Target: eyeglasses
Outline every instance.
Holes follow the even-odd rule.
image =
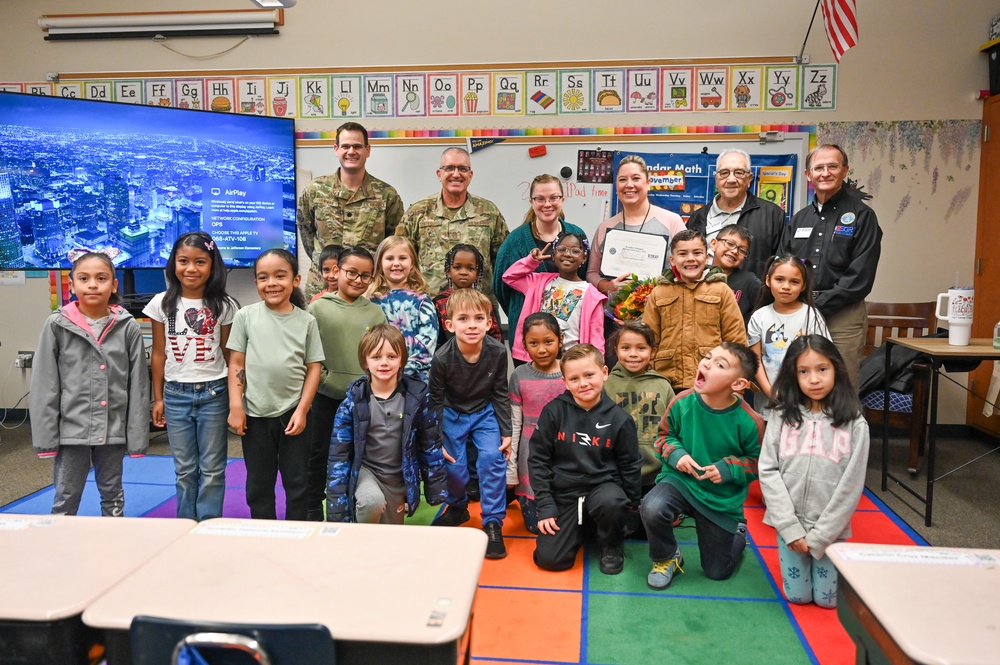
[[[810,167],[810,171],[814,173],[833,172],[838,170],[844,165],[840,164],[830,163],[832,164],[815,165]]]
[[[717,238],[718,241],[724,244],[728,251],[735,250],[740,256],[744,257],[748,256],[749,252],[745,247],[739,245],[734,241],[727,238]]]
[[[545,197],[539,196],[535,197],[531,197],[531,201],[537,204],[542,205],[548,203],[555,204],[564,199],[564,196],[560,195],[552,195],[554,196]]]
[[[342,271],[349,281],[353,281],[360,280],[362,284],[370,284],[373,279],[373,273],[362,273],[350,268],[344,268]]]
[[[572,257],[577,257],[582,256],[586,251],[580,248],[559,246],[555,248],[554,252],[557,254],[563,254],[568,255]]]
[[[438,168],[441,170],[448,173],[452,173],[456,171],[463,174],[471,172],[472,170],[470,166],[460,165],[443,165]]]
[[[345,152],[353,150],[356,151],[361,151],[368,146],[361,144],[338,144],[337,147]]]
[[[717,177],[724,180],[728,179],[731,175],[738,179],[742,179],[751,175],[750,171],[742,169],[737,169],[733,170],[727,169],[722,169],[715,172]]]

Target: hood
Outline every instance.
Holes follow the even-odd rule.
[[[704,272],[700,281],[707,282],[726,282],[726,275],[722,268],[718,266],[708,266]],[[678,278],[672,267],[669,271],[663,274],[657,281],[658,285],[683,284]]]

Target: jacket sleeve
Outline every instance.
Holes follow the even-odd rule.
[[[437,310],[432,300],[426,296],[420,296],[417,303],[418,313],[414,335],[414,344],[406,365],[409,374],[424,377],[430,366],[436,349],[439,333]]]
[[[522,293],[527,293],[530,284],[531,276],[541,263],[529,255],[514,262],[506,271],[503,275],[503,282],[512,288]]]
[[[745,488],[751,481],[758,477],[758,467],[762,441],[764,434],[764,420],[755,412],[750,412],[754,415],[746,414],[746,418],[751,422],[753,426],[740,426],[740,454],[728,455],[715,463],[720,472],[723,482],[730,482]]]
[[[493,291],[501,308],[505,313],[509,315],[509,305],[511,294],[511,288],[504,281],[504,275],[508,269],[516,259],[516,250],[514,246],[516,242],[516,236],[509,236],[500,247],[495,263],[493,277]]]
[[[604,354],[605,351],[604,322],[604,304],[607,299],[607,297],[599,292],[596,287],[592,287],[594,298],[593,307],[589,319],[586,323],[589,328],[589,342]]]
[[[746,324],[731,289],[727,286],[722,292],[722,300],[720,304],[720,327],[722,339],[726,341],[739,343],[743,345],[747,344]]]
[[[680,458],[689,453],[684,448],[678,436],[680,427],[680,408],[675,408],[679,399],[675,397],[668,406],[659,426],[657,437],[654,443],[654,451],[655,457],[671,467],[675,467]]]
[[[51,318],[43,325],[33,362],[30,383],[29,406],[32,445],[39,457],[51,457],[57,454],[59,446],[61,389],[58,361],[59,349]]]
[[[625,417],[618,433],[618,439],[615,444],[615,450],[618,473],[620,474],[620,482],[632,507],[638,507],[642,498],[641,483],[642,458],[639,450],[637,428],[631,417]]]
[[[806,542],[814,558],[818,560],[824,556],[826,548],[835,541],[847,528],[864,489],[870,442],[868,424],[862,417],[857,417],[853,423],[851,435],[851,454],[843,473],[819,518],[806,535]]]
[[[128,454],[133,457],[145,455],[149,444],[150,403],[149,396],[149,383],[150,377],[142,333],[138,323],[133,319],[129,319],[126,334],[127,351],[129,356],[129,378],[126,429]]]
[[[513,393],[510,395],[511,407],[512,440],[510,451],[510,456],[507,462],[506,481],[508,485],[518,485],[517,463],[523,423],[523,413],[520,400]]]
[[[431,364],[429,375],[429,387],[430,407],[434,413],[439,424],[443,424],[444,393],[446,385],[448,381],[447,372],[447,361],[441,354],[437,354]]]
[[[402,201],[398,194],[393,192],[386,197],[387,203],[385,214],[385,236],[387,237],[394,234],[399,226],[403,216],[404,210]]]
[[[880,257],[882,233],[875,212],[867,209],[858,213],[856,247],[848,267],[841,275],[831,289],[819,292],[815,300],[814,304],[827,318],[849,306],[863,300],[872,290]]]
[[[334,425],[328,455],[326,490],[327,514],[327,522],[351,522],[350,502],[353,498],[348,495],[348,488],[354,450],[354,418],[355,408],[353,392],[349,389],[347,395],[339,407],[334,419]]]
[[[530,483],[535,495],[537,514],[539,520],[557,517],[557,510],[555,500],[552,494],[552,483],[553,477],[552,460],[553,450],[557,429],[555,411],[547,406],[543,409],[539,418],[537,427],[530,440],[528,462]]]
[[[417,430],[417,446],[419,463],[424,486],[425,497],[429,505],[440,505],[446,499],[447,491],[447,483],[445,462],[442,450],[439,426],[437,416],[431,406],[429,392],[424,397],[420,405],[415,422]]]
[[[784,426],[782,421],[776,414],[767,425],[759,460],[759,477],[761,490],[766,507],[767,519],[785,543],[791,543],[806,536],[806,530],[796,515],[793,502],[780,473],[779,449],[781,434]]]

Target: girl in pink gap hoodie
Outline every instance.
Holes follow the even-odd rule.
[[[141,456],[147,451],[150,408],[148,393],[149,377],[142,333],[136,320],[117,303],[117,282],[111,258],[103,254],[89,251],[74,261],[69,283],[77,299],[53,314],[45,321],[33,363],[29,402],[33,446],[40,457],[54,457],[55,497],[51,513],[76,515],[91,462],[101,499],[101,509],[104,516],[122,516],[124,512],[122,473],[124,455]]]

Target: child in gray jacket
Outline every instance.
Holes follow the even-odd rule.
[[[76,515],[89,470],[92,462],[104,516],[122,516],[125,510],[122,483],[123,458],[126,452],[134,457],[143,456],[148,447],[148,427],[150,419],[149,378],[143,339],[138,322],[117,303],[117,281],[111,259],[103,253],[87,252],[75,260],[70,275],[71,288],[78,299],[51,315],[45,322],[34,358],[29,403],[33,446],[40,458],[54,457],[55,497],[51,513]]]
[[[869,432],[855,390],[850,381],[843,358],[832,342],[821,335],[811,334],[796,338],[789,346],[774,384],[772,395],[775,416],[768,422],[759,459],[759,479],[766,508],[764,522],[776,529],[783,586],[788,601],[794,603],[814,603],[825,608],[835,608],[837,600],[837,571],[826,556],[826,548],[834,542],[851,536],[850,519],[863,492],[869,447]]]

